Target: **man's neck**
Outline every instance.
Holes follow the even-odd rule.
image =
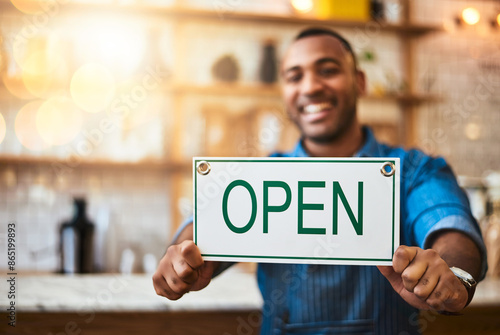
[[[351,130],[346,131],[345,135],[330,142],[316,142],[306,138],[303,141],[304,150],[312,157],[352,157],[362,146],[364,141],[362,127],[355,121]]]

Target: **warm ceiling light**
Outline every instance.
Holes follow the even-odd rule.
[[[499,26],[500,26],[500,15],[499,13],[496,20]]]
[[[299,12],[302,13],[306,13],[310,12],[313,8],[313,1],[311,0],[291,0],[291,3],[294,9]]]
[[[469,24],[470,25],[474,25],[478,23],[480,18],[480,14],[478,10],[472,7],[470,7],[465,9],[464,9],[462,13],[462,17],[465,23]]]

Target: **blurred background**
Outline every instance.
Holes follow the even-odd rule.
[[[280,95],[278,72],[280,58],[297,32],[307,26],[326,26],[336,29],[350,40],[368,79],[368,95],[361,100],[359,110],[362,123],[370,125],[380,140],[396,145],[421,148],[429,154],[445,156],[469,193],[474,212],[486,232],[500,183],[493,171],[499,170],[500,118],[500,6],[498,1],[422,0],[357,0],[348,2],[337,0],[186,0],[182,1],[128,0],[99,1],[91,0],[0,0],[0,248],[6,248],[7,222],[17,223],[17,270],[32,273],[78,271],[70,263],[64,271],[64,244],[69,249],[74,238],[66,234],[76,222],[78,204],[83,202],[92,241],[89,272],[151,272],[178,227],[192,212],[192,157],[198,155],[223,156],[260,156],[294,147],[298,134],[286,117]]]

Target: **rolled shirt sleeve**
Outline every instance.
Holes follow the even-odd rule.
[[[487,271],[486,250],[479,227],[470,210],[469,202],[465,193],[459,186],[451,169],[443,158],[435,158],[425,157],[420,165],[415,168],[406,176],[411,182],[407,184],[406,222],[411,225],[410,230],[413,234],[413,243],[422,248],[429,248],[429,237],[438,231],[451,229],[462,232],[474,241],[481,253],[481,280]]]

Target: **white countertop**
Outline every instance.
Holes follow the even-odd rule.
[[[35,311],[65,312],[80,311],[184,311],[259,310],[262,305],[262,299],[258,289],[254,273],[244,272],[236,267],[226,271],[217,277],[203,290],[196,292],[190,292],[177,301],[171,301],[163,297],[157,296],[153,287],[151,275],[135,275],[125,276],[117,274],[79,275],[47,275],[17,276],[16,308],[20,311],[30,312]],[[1,306],[7,305],[7,293],[1,292]],[[4,282],[7,278],[3,275],[0,280]],[[2,291],[7,288],[2,283]]]
[[[189,293],[177,301],[171,301],[165,298],[157,296],[153,288],[151,275],[138,275],[124,276],[116,274],[88,275],[32,275],[28,276],[20,275],[16,276],[16,308],[20,311],[48,311],[52,312],[93,311],[182,311],[260,310],[263,302],[257,286],[255,274],[233,267],[216,278],[202,291]],[[487,279],[479,284],[474,298],[471,305],[477,306],[500,305],[500,280]],[[2,290],[0,298],[2,307],[8,305],[6,285],[2,285]],[[8,277],[2,276],[0,279],[3,283]]]

